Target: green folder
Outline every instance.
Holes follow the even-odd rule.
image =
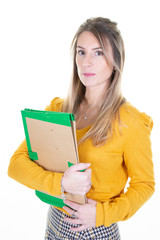
[[[74,115],[70,113],[55,112],[49,111],[42,111],[30,109],[26,109],[21,111],[24,128],[26,139],[28,151],[30,159],[34,161],[46,170],[51,171],[64,173],[68,167],[79,162],[77,147],[76,135],[75,120]],[[38,198],[40,198],[44,202],[53,205],[57,207],[62,207],[65,205],[62,196],[53,196],[45,192],[40,191],[38,188],[35,192]],[[68,193],[66,196],[67,199],[83,204],[85,203],[85,196],[74,195]]]

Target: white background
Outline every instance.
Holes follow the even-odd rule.
[[[40,201],[34,194],[34,191],[25,187],[11,179],[7,175],[7,170],[10,158],[20,143],[24,138],[24,134],[20,111],[25,108],[44,109],[50,102],[52,98],[57,96],[65,97],[68,89],[72,68],[70,52],[70,43],[79,25],[88,18],[100,16],[109,18],[117,22],[120,30],[124,39],[126,51],[126,59],[123,77],[123,93],[126,98],[141,111],[145,112],[153,118],[154,122],[154,127],[152,134],[153,159],[155,167],[156,187],[156,191],[151,199],[130,219],[119,224],[121,232],[122,240],[140,240],[159,239],[159,219],[160,211],[159,202],[160,180],[159,145],[160,123],[159,63],[160,49],[159,45],[160,41],[159,26],[160,21],[158,1],[137,0],[131,1],[109,0],[83,0],[79,1],[73,0],[60,0],[56,1],[52,0],[13,0],[0,0],[0,106],[1,110],[0,123],[0,141],[1,145],[0,164],[0,239],[9,240],[9,239],[24,240],[38,240],[43,239],[46,223],[46,218],[48,206]]]

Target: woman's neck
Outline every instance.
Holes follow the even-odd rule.
[[[87,105],[92,106],[100,106],[103,98],[103,94],[101,93],[102,94],[98,94],[98,90],[97,92],[95,88],[95,91],[86,89],[85,98],[85,99],[87,103]]]

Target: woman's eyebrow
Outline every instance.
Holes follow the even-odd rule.
[[[92,48],[92,50],[95,50],[102,49],[102,47],[95,47],[97,48]],[[77,48],[85,49],[85,48],[81,46],[77,46]]]
[[[97,48],[92,48],[92,50],[95,50],[102,49],[102,47],[95,47]]]
[[[83,47],[79,46],[75,47],[77,48],[86,49]]]

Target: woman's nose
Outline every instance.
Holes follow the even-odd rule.
[[[83,64],[82,62],[83,66],[89,66],[93,65],[93,61],[92,56],[86,54],[83,59]]]

